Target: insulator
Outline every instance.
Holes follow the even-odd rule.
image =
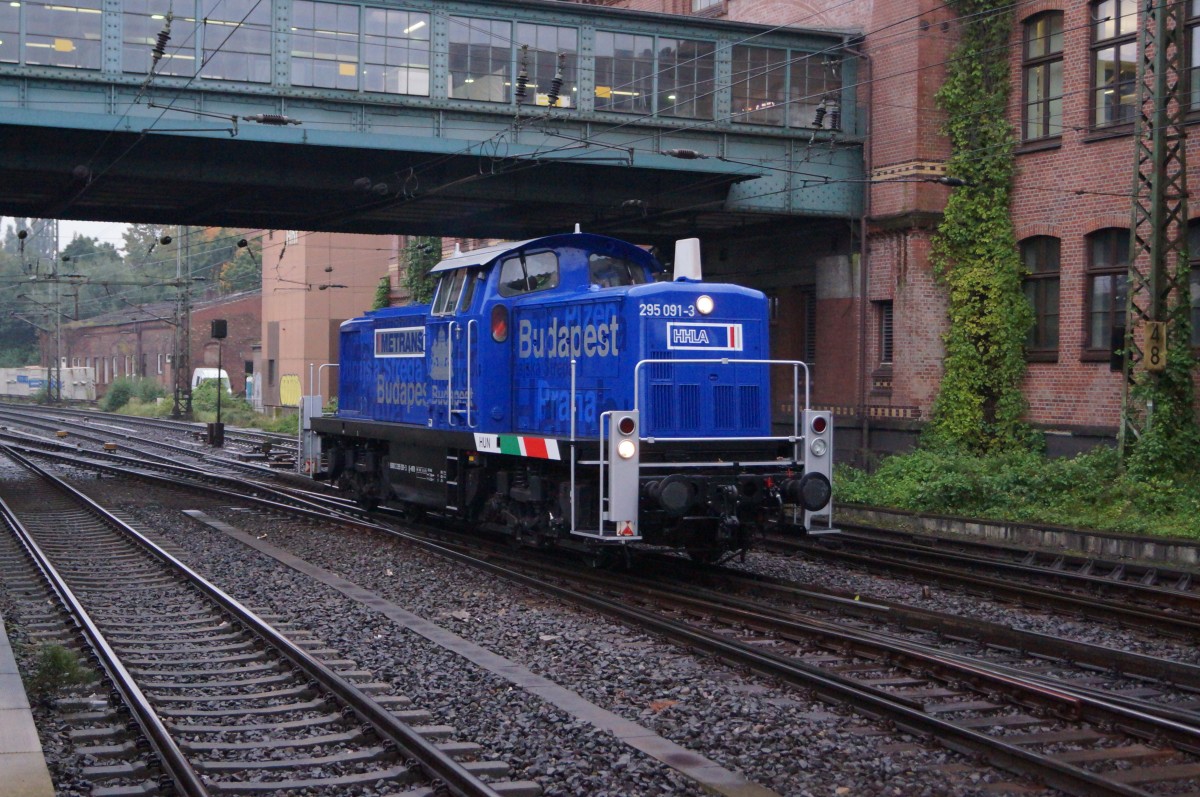
[[[816,109],[815,116],[813,123],[813,127],[822,128],[827,111],[825,99],[821,100]]]
[[[521,67],[518,74],[515,96],[519,104],[525,100],[529,77],[527,69],[528,51],[528,45],[522,45]]]
[[[830,127],[835,130],[840,129],[840,106],[836,105],[832,106],[830,113]]]
[[[165,48],[170,38],[170,30],[173,13],[168,13],[165,24],[163,29],[158,33],[156,43],[152,50],[152,61],[155,66],[165,53]]]
[[[300,121],[292,119],[286,115],[266,113],[240,117],[246,121],[254,121],[263,124],[281,126],[290,124],[299,125]]]
[[[557,106],[563,83],[563,68],[565,61],[565,54],[560,53],[558,57],[558,63],[555,75],[551,82],[550,89],[548,95],[548,104],[552,107]]]

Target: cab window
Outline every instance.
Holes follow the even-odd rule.
[[[444,274],[439,281],[432,308],[432,315],[444,315],[453,313],[457,305],[458,299],[462,289],[466,273],[464,268]]]
[[[522,253],[503,261],[501,268],[499,291],[501,296],[510,297],[549,289],[559,285],[559,269],[557,255],[553,252],[540,252],[533,254]]]
[[[589,272],[591,284],[604,288],[627,286],[646,283],[645,269],[640,265],[624,259],[594,253],[589,256]]]

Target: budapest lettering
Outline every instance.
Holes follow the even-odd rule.
[[[520,320],[518,326],[518,357],[540,359],[582,357],[614,357],[619,354],[617,337],[619,326],[617,316],[613,314],[603,321],[595,319],[576,324],[553,316],[547,321]]]

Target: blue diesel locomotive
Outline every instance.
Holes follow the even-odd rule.
[[[674,280],[648,251],[620,240],[579,231],[458,253],[433,268],[438,283],[432,304],[380,309],[341,324],[338,413],[309,420],[323,452],[315,474],[352,493],[360,504],[442,512],[534,545],[579,545],[595,554],[635,541],[681,548],[704,562],[750,547],[754,535],[771,526],[805,529],[830,521],[833,418],[808,407],[808,373],[804,363],[768,360],[768,309],[765,294],[741,286],[700,281],[698,240],[678,242]],[[791,379],[794,397],[785,434],[772,433],[769,381],[772,368]]]

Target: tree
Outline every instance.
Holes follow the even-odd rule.
[[[390,306],[391,280],[389,275],[385,275],[380,280],[377,286],[373,300],[371,309],[375,310],[384,308]]]
[[[405,270],[403,283],[412,304],[422,304],[430,302],[433,297],[436,280],[428,273],[441,259],[441,242],[439,238],[422,236],[410,238],[402,254]]]

